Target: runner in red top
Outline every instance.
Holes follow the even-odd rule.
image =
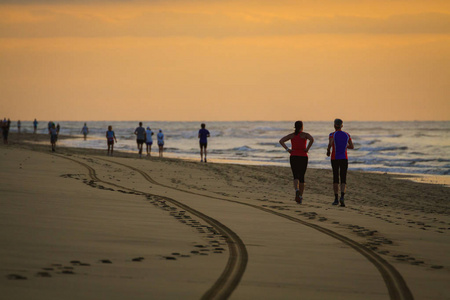
[[[327,156],[330,156],[330,150],[332,147],[331,158],[331,163],[333,171],[333,188],[335,195],[335,199],[332,205],[338,205],[340,202],[340,206],[345,207],[344,197],[346,189],[346,178],[348,166],[348,162],[347,149],[354,149],[354,145],[350,136],[347,132],[342,131],[343,123],[342,119],[335,119],[334,123],[335,131],[329,134],[329,142],[327,150]],[[339,178],[340,176],[341,197],[338,202],[339,184]]]
[[[303,195],[305,184],[305,175],[307,167],[308,161],[308,156],[307,154],[313,143],[314,139],[309,133],[303,132],[303,122],[298,120],[295,124],[295,132],[291,133],[280,139],[279,143],[283,146],[283,148],[291,154],[290,159],[290,163],[293,174],[294,180],[293,182],[296,193],[295,197],[295,201],[301,204],[303,199],[302,195]],[[286,146],[285,142],[289,141],[290,139],[291,141],[292,148],[290,149]],[[309,141],[308,145],[306,146],[308,139]]]

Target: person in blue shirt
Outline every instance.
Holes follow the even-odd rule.
[[[36,134],[38,123],[36,119],[35,118],[33,124],[34,128],[34,132],[32,133]]]
[[[50,139],[52,148],[52,152],[55,152],[56,150],[56,144],[58,137],[58,132],[54,123],[52,121],[51,127],[49,129]]]
[[[107,155],[113,155],[114,143],[114,142],[117,143],[117,140],[114,132],[111,125],[108,126],[108,131],[106,132],[107,144],[108,146]]]
[[[201,125],[201,128],[198,133],[199,142],[200,148],[201,162],[207,162],[207,138],[210,137],[210,132],[205,128],[206,126],[203,122]],[[203,158],[203,154],[204,156],[204,161]]]
[[[82,135],[83,134],[85,142],[87,139],[87,135],[89,132],[89,130],[86,123],[84,123],[84,125],[81,131]]]

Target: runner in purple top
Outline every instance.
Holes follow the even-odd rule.
[[[335,131],[329,134],[329,142],[327,150],[327,156],[330,156],[330,150],[332,147],[331,158],[331,163],[333,171],[333,188],[335,196],[335,200],[332,204],[337,206],[340,202],[340,206],[345,207],[344,197],[346,189],[346,178],[348,166],[348,162],[347,149],[354,149],[354,145],[350,136],[347,132],[342,131],[343,123],[342,119],[335,119],[334,122]],[[341,196],[338,201],[339,185],[339,177],[340,179]]]

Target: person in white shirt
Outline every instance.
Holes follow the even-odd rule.
[[[164,134],[163,134],[161,129],[160,128],[158,135],[157,133],[157,138],[159,150],[159,157],[163,157],[164,140]]]
[[[152,137],[154,134],[150,127],[147,127],[146,134],[146,142],[147,156],[151,156],[151,148],[153,141]]]

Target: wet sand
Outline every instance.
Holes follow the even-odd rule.
[[[307,184],[302,205],[294,203],[290,169],[281,167],[247,166],[211,162],[205,163],[157,157],[138,159],[136,154],[116,152],[114,157],[105,156],[106,151],[66,148],[57,148],[56,154],[50,153],[50,144],[35,144],[50,139],[44,135],[10,135],[10,145],[0,145],[1,178],[0,183],[2,209],[1,214],[0,283],[3,295],[9,299],[197,299],[201,298],[264,299],[394,299],[398,292],[405,299],[448,299],[450,294],[447,283],[450,278],[450,221],[449,188],[443,185],[422,183],[404,179],[401,175],[349,172],[345,208],[332,206],[331,170],[308,169],[306,176]]]

